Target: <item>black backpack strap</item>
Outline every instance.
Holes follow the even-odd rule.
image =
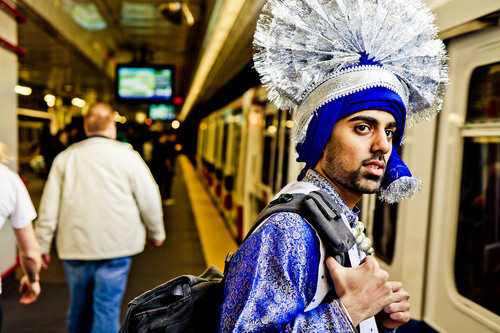
[[[327,255],[333,256],[341,265],[345,265],[345,256],[348,250],[352,248],[355,243],[355,239],[349,227],[344,222],[341,215],[342,209],[325,190],[317,190],[309,193],[305,198],[301,207],[301,216],[305,218],[313,227],[316,231],[321,239],[325,247]]]
[[[355,243],[355,239],[350,229],[344,222],[341,215],[342,209],[326,191],[322,190],[313,191],[308,194],[298,193],[286,193],[282,194],[276,199],[270,202],[258,216],[252,227],[245,238],[245,241],[260,225],[260,224],[273,214],[281,212],[289,212],[298,214],[305,218],[311,226],[315,229],[325,246],[327,255],[335,256],[340,263],[344,265],[344,260],[338,257],[347,252]]]
[[[315,229],[322,241],[325,247],[327,255],[333,256],[341,265],[345,265],[345,254],[355,243],[355,239],[350,230],[342,220],[341,213],[341,208],[326,191],[322,190],[313,191],[308,194],[300,193],[284,193],[274,200],[269,203],[261,212],[247,234],[243,242],[269,217],[275,213],[288,212],[299,214]],[[234,254],[229,252],[225,262],[224,276],[226,276],[229,264]]]

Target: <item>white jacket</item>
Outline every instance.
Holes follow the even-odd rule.
[[[50,246],[57,227],[56,246],[60,259],[87,260],[109,259],[133,255],[143,251],[146,238],[162,242],[165,238],[161,200],[158,188],[148,168],[138,153],[132,149],[131,145],[103,137],[92,137],[72,145],[56,157],[53,164],[41,198],[39,216],[36,225],[36,233],[42,253],[50,253]]]

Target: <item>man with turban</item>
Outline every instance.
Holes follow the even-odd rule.
[[[397,148],[401,145],[405,126],[433,116],[439,111],[447,79],[444,45],[437,37],[432,14],[420,1],[392,0],[314,0],[292,1],[268,0],[257,23],[254,39],[254,64],[269,92],[268,97],[279,109],[290,109],[294,114],[295,125],[292,139],[295,143],[299,161],[306,164],[297,181],[289,184],[279,193],[307,193],[317,190],[324,190],[340,206],[343,223],[358,236],[342,267],[333,257],[324,258],[324,243],[305,219],[296,213],[282,212],[270,216],[245,241],[232,259],[226,278],[219,332],[390,332],[410,320],[409,296],[400,282],[390,281],[387,273],[379,267],[369,241],[360,230],[365,229],[358,220],[359,210],[356,206],[364,193],[380,193],[380,197],[389,203],[400,202],[418,193],[420,181],[412,175],[397,153]],[[321,291],[329,288],[334,291],[336,296]]]

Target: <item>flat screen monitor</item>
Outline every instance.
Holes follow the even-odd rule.
[[[151,104],[149,107],[149,117],[153,120],[173,120],[175,119],[175,115],[174,106],[170,104],[171,105],[163,104]]]
[[[171,102],[173,97],[174,78],[174,68],[170,65],[146,65],[142,66],[130,65],[118,65],[116,71],[116,87],[117,99],[120,101],[136,101],[149,102],[153,101],[164,102]]]

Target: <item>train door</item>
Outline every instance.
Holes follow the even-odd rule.
[[[224,111],[223,116],[224,121],[223,136],[222,158],[223,166],[223,177],[222,181],[223,185],[221,197],[222,210],[227,220],[231,231],[234,236],[238,235],[237,220],[237,212],[234,205],[235,199],[235,180],[239,166],[241,134],[241,120],[242,116],[241,105],[241,100],[239,99]]]
[[[452,40],[449,44],[451,85],[447,94],[439,128],[431,222],[424,320],[441,332],[500,332],[500,134],[500,35],[498,28],[469,34]]]
[[[208,189],[209,193],[213,193],[214,180],[215,170],[215,147],[216,127],[217,115],[213,114],[204,119],[200,126],[200,138],[203,138],[203,142],[201,146],[201,150],[200,154],[201,162],[200,166],[202,175],[204,176]]]
[[[260,203],[262,196],[259,179],[261,179],[261,169],[263,154],[263,133],[265,106],[267,102],[267,97],[264,90],[256,88],[251,88],[243,97],[243,118],[244,120],[240,156],[240,168],[242,168],[238,175],[239,190],[241,194],[240,208],[242,217],[241,228],[239,231],[239,241],[246,234],[260,210]]]
[[[279,161],[278,148],[278,134],[279,122],[278,111],[274,105],[268,102],[265,109],[264,120],[262,131],[263,139],[263,145],[262,156],[260,166],[260,177],[258,180],[258,184],[260,196],[258,200],[259,211],[263,209],[272,198],[274,194],[274,180],[275,172],[274,174],[275,167]]]
[[[279,110],[277,115],[278,119],[277,148],[275,152],[275,162],[273,170],[274,188],[274,194],[280,191],[291,179],[296,180],[296,174],[290,175],[289,160],[294,157],[293,153],[294,151],[290,141],[293,124],[292,117],[289,111]]]

